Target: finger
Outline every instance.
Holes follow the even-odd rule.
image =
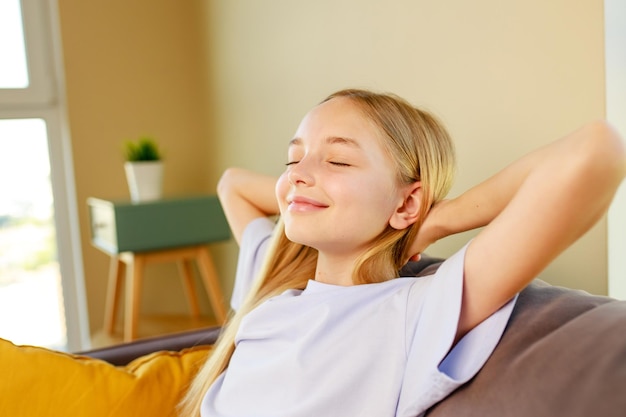
[[[421,254],[416,254],[412,256],[411,255],[410,261],[414,261],[416,262],[420,260],[421,258]]]

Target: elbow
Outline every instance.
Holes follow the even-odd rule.
[[[228,195],[233,191],[234,185],[236,181],[238,168],[229,168],[224,171],[222,175],[218,181],[217,188],[217,194],[219,199],[223,201],[226,197]]]
[[[624,140],[613,126],[604,120],[599,120],[588,125],[584,130],[588,132],[587,137],[587,146],[585,146],[584,151],[592,164],[596,167],[604,178],[609,182],[614,183],[616,188],[626,175],[626,146]]]

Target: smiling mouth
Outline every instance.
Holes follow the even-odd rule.
[[[320,202],[309,198],[303,197],[293,197],[292,199],[288,199],[288,210],[296,212],[302,212],[315,211],[323,209],[329,206]]]

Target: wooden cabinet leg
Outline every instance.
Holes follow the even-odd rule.
[[[214,264],[208,249],[209,248],[203,247],[198,248],[197,256],[200,272],[215,314],[219,324],[223,324],[226,320],[227,312],[224,303],[224,301]]]
[[[177,262],[177,263],[183,282],[186,296],[188,300],[191,312],[192,318],[198,318],[200,315],[200,311],[196,292],[193,281],[192,266],[190,260],[184,259]]]
[[[130,263],[132,273],[130,275],[127,279],[126,288],[126,313],[125,322],[124,341],[127,342],[137,339],[137,327],[140,307],[141,291],[145,260],[142,254],[134,254]]]
[[[111,256],[106,298],[105,311],[105,319],[104,328],[106,333],[110,335],[114,334],[115,325],[116,321],[122,282],[125,274],[125,265],[116,254]]]

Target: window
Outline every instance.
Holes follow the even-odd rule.
[[[29,83],[25,48],[20,4],[18,0],[6,0],[0,3],[0,54],[3,64],[0,68],[0,88],[5,89],[22,89],[27,88]]]
[[[21,344],[37,344],[65,350],[78,350],[88,347],[87,319],[70,149],[63,123],[64,110],[60,84],[59,68],[53,52],[54,42],[57,37],[54,15],[56,3],[43,0],[0,0],[0,86],[0,316],[0,336]]]

